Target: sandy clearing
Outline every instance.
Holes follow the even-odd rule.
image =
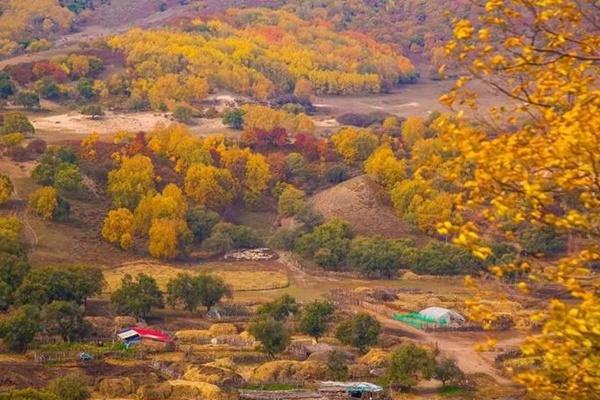
[[[132,132],[151,130],[158,123],[168,123],[172,121],[164,115],[148,112],[124,114],[109,112],[103,117],[95,119],[85,116],[76,111],[57,115],[33,117],[31,121],[35,128],[40,131],[53,132],[73,133],[86,135],[92,132],[96,132],[100,134],[109,134],[124,130]]]

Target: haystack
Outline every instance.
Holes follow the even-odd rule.
[[[114,319],[114,325],[116,328],[118,330],[129,327],[135,326],[139,326],[141,325],[136,319],[136,318],[128,316],[116,316]]]
[[[285,383],[312,380],[324,379],[328,374],[328,367],[324,363],[316,361],[303,361],[279,360],[265,363],[258,367],[252,372],[251,381],[257,383]]]
[[[225,357],[223,358],[219,358],[212,362],[205,364],[205,365],[218,368],[229,370],[234,372],[238,372],[239,368],[237,364],[230,358],[229,357]]]
[[[233,371],[216,367],[205,365],[201,365],[199,366],[193,366],[188,369],[182,377],[186,380],[196,382],[202,382],[222,386],[240,386],[244,384],[244,378]]]
[[[223,335],[237,335],[238,331],[237,327],[233,324],[229,323],[219,323],[211,325],[211,326],[208,331],[213,336],[211,337],[215,337]]]
[[[217,386],[212,384],[200,382],[192,382],[184,380],[173,380],[168,382],[172,387],[172,392],[169,399],[204,400],[233,400],[238,397],[233,393],[226,392],[222,390]]]
[[[133,381],[129,378],[106,378],[101,380],[98,384],[96,388],[101,394],[107,398],[115,398],[128,396],[134,392],[134,385]]]
[[[139,387],[136,394],[138,400],[165,400],[169,399],[172,393],[173,389],[172,385],[168,382],[161,382],[163,383],[144,385]]]
[[[207,330],[180,330],[175,333],[175,335],[178,340],[180,344],[205,344],[209,342],[212,337],[211,333]]]
[[[390,359],[390,353],[378,348],[372,348],[371,350],[359,359],[359,362],[372,368],[384,367],[389,363]]]

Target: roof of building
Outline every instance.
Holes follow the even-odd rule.
[[[171,342],[172,338],[166,333],[162,331],[154,329],[138,327],[132,327],[119,332],[117,335],[120,339],[125,340],[130,340],[138,337],[142,339],[148,339],[155,340],[163,342]]]
[[[419,312],[420,315],[437,320],[444,319],[448,320],[448,322],[453,321],[465,321],[465,318],[463,316],[452,310],[440,307],[429,307]]]
[[[334,391],[357,392],[362,393],[367,392],[367,393],[383,391],[383,388],[377,385],[367,382],[348,382],[326,381],[322,381],[319,390],[322,391]]]

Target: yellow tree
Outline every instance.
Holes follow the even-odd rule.
[[[363,161],[367,159],[376,148],[378,143],[378,137],[371,131],[367,129],[348,128],[342,128],[335,134],[331,138],[336,150],[346,161],[350,162]]]
[[[39,216],[46,220],[50,220],[54,217],[54,212],[58,206],[58,193],[56,189],[50,186],[43,187],[31,193],[29,197],[29,207]]]
[[[265,157],[261,154],[253,153],[248,158],[246,165],[245,184],[248,191],[253,194],[258,195],[266,189],[271,179],[270,167]]]
[[[389,144],[384,144],[375,150],[368,159],[364,162],[364,171],[376,181],[380,184],[386,186],[387,188],[391,188],[397,183],[406,178],[406,164],[405,160],[398,160],[394,154]]]
[[[600,308],[598,285],[592,279],[591,265],[600,260],[600,98],[600,31],[597,2],[584,0],[537,1],[521,0],[490,0],[483,2],[484,11],[480,20],[457,20],[454,31],[455,38],[446,48],[468,69],[452,91],[441,99],[447,104],[477,106],[477,97],[468,87],[469,80],[479,80],[515,101],[514,106],[490,110],[495,128],[493,136],[470,128],[462,121],[445,121],[443,134],[460,146],[462,157],[457,158],[456,171],[468,164],[472,170],[463,183],[464,193],[457,206],[467,211],[473,208],[510,241],[514,236],[509,227],[526,221],[534,226],[551,228],[579,243],[560,259],[531,262],[522,259],[512,264],[497,266],[491,270],[500,277],[508,271],[527,271],[519,287],[525,291],[532,286],[549,283],[563,287],[573,297],[569,302],[551,298],[545,310],[535,317],[543,328],[530,334],[522,348],[524,356],[539,357],[540,365],[516,374],[517,381],[526,385],[529,398],[558,400],[569,399],[586,400],[597,399],[600,392]],[[485,257],[490,251],[482,242],[481,228],[476,220],[455,229],[451,223],[439,228],[441,233],[456,229],[456,243],[471,247],[478,256]],[[474,314],[485,318],[485,308],[473,301]]]
[[[12,194],[14,190],[14,187],[11,181],[8,176],[2,175],[0,175],[0,205],[1,205],[7,202]]]
[[[118,243],[122,249],[128,249],[133,246],[134,228],[134,217],[130,210],[123,208],[110,211],[104,221],[102,231],[102,235],[109,243]]]
[[[151,159],[141,154],[137,154],[130,158],[124,158],[119,168],[109,172],[108,177],[108,190],[116,207],[124,207],[131,210],[135,208],[144,196],[153,193],[155,189],[154,180],[154,169]]]
[[[425,138],[426,127],[424,121],[422,117],[415,116],[411,116],[406,119],[402,126],[402,140],[406,147],[410,150],[417,141]]]
[[[227,170],[201,164],[197,164],[190,167],[186,173],[184,185],[187,196],[198,203],[214,210],[221,210],[229,206],[235,198],[237,194],[237,183],[230,172]]]
[[[191,242],[193,236],[184,220],[175,218],[160,218],[153,221],[149,233],[148,250],[151,256],[163,259],[170,259],[175,257],[185,251],[185,245]]]
[[[174,184],[168,184],[161,193],[153,196],[151,195],[144,197],[139,203],[134,212],[134,222],[135,230],[143,235],[147,234],[152,224],[153,220],[162,218],[175,219],[183,219],[188,209],[187,202],[180,188]]]

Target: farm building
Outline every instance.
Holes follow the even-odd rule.
[[[386,394],[382,387],[368,382],[343,382],[325,381],[320,383],[319,392],[329,399],[350,399],[373,400],[382,400],[386,398]]]
[[[454,311],[449,309],[438,307],[429,307],[419,312],[419,316],[420,315],[427,318],[435,320],[439,325],[463,324],[466,322],[465,318],[461,315]]]
[[[451,326],[460,326],[464,325],[466,321],[464,317],[456,312],[455,311],[439,307],[430,307],[418,312],[414,312],[406,314],[395,314],[393,317],[394,319],[405,323],[419,329],[437,328]]]
[[[122,340],[127,348],[135,344],[146,341],[150,341],[162,343],[166,345],[170,344],[174,341],[168,334],[162,331],[148,328],[136,327],[132,327],[123,330],[117,333],[117,337]]]

